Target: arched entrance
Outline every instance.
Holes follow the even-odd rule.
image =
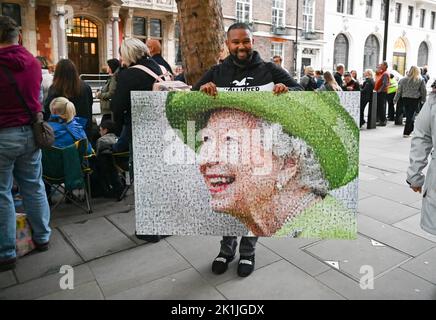
[[[67,30],[68,56],[76,65],[79,71],[79,74],[95,74],[99,73],[98,39],[98,28],[96,24],[89,20],[83,17],[75,17],[73,20],[72,28]]]
[[[418,52],[418,57],[417,66],[422,67],[427,65],[428,63],[428,59],[429,51],[428,46],[425,41],[421,42]]]
[[[375,70],[379,62],[380,46],[379,42],[376,36],[372,35],[369,35],[366,40],[364,48],[364,70],[369,69]]]
[[[339,34],[336,38],[334,44],[334,57],[333,62],[335,67],[339,64],[344,64],[346,71],[348,68],[348,61],[349,43],[347,37],[343,34]]]
[[[406,46],[404,41],[400,38],[395,42],[394,47],[393,57],[392,64],[392,68],[397,71],[402,75],[405,75],[406,65]]]

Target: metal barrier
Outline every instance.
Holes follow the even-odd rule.
[[[110,76],[109,74],[82,74],[78,77],[90,86],[92,90],[93,100],[93,114],[96,115],[100,114],[100,101],[96,96],[97,91],[101,89],[103,87],[107,80]]]

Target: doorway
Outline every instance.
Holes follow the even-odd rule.
[[[73,20],[73,24],[72,29],[69,29],[67,33],[68,53],[68,57],[74,62],[80,74],[97,74],[99,73],[98,26],[84,17],[75,17]]]
[[[395,43],[394,45],[394,49],[392,63],[392,69],[398,71],[401,75],[405,75],[406,67],[406,46],[404,42],[400,37]]]

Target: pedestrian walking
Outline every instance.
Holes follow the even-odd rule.
[[[407,182],[413,191],[423,194],[421,213],[421,228],[427,232],[436,235],[436,186],[435,157],[434,152],[436,137],[436,80],[432,85],[432,91],[429,96],[420,113],[417,117],[414,133],[411,141],[410,158],[410,165],[407,171]],[[426,175],[422,173],[428,162],[428,158],[431,153],[431,160]]]
[[[403,137],[408,138],[414,129],[414,122],[415,114],[417,110],[420,103],[424,103],[426,100],[426,96],[427,94],[425,82],[421,77],[419,68],[415,66],[412,66],[407,74],[407,77],[401,79],[398,85],[398,89],[396,94],[394,98],[394,103],[397,103],[400,98],[402,99],[402,103],[404,110],[406,118],[406,122],[403,133]]]

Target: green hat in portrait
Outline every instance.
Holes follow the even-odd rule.
[[[359,153],[359,129],[351,115],[341,106],[337,92],[291,92],[286,94],[276,95],[271,92],[220,92],[217,97],[212,97],[200,92],[169,92],[166,104],[166,116],[172,128],[180,130],[186,142],[188,121],[195,121],[195,129],[196,133],[207,125],[208,118],[213,111],[224,109],[233,109],[249,113],[270,123],[279,123],[287,134],[303,139],[313,150],[331,190],[345,185],[357,177],[358,173]],[[197,150],[201,142],[199,140],[195,146]]]

